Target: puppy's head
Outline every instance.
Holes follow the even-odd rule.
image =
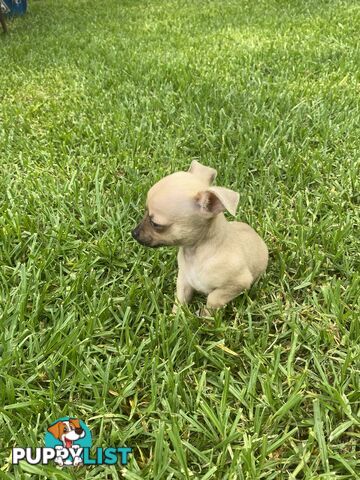
[[[216,176],[216,170],[202,165],[198,161],[193,161],[188,172],[178,172],[167,176],[154,185],[148,192],[146,205],[147,209],[144,218],[132,232],[134,238],[143,245],[151,247],[156,247],[168,245],[181,246],[188,246],[193,245],[206,235],[209,224],[215,216],[227,209],[234,216],[239,199],[239,194],[231,190],[220,187],[210,187]]]
[[[68,421],[59,421],[54,424],[47,429],[56,438],[61,440],[64,435],[68,438],[75,440],[84,436],[85,436],[85,432],[81,426],[79,420],[71,417]]]

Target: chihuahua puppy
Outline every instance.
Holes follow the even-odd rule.
[[[178,272],[176,294],[178,304],[188,304],[195,290],[207,295],[207,312],[223,306],[240,294],[244,289],[249,289],[252,284],[266,269],[268,261],[268,250],[263,240],[250,226],[244,223],[227,221],[223,212],[226,211],[235,216],[240,194],[227,188],[211,186],[218,172],[193,160],[188,172],[177,172],[163,178],[150,189],[147,196],[146,213],[139,225],[132,232],[132,236],[141,244],[149,247],[170,246],[180,247],[178,254]]]

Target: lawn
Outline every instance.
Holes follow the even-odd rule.
[[[81,1],[31,0],[27,16],[9,22],[9,35],[0,35],[0,479],[139,479],[156,480],[359,479],[360,409],[359,376],[360,216],[360,49],[359,44],[360,4],[355,0],[258,0],[133,0]],[[268,273],[257,284],[211,318],[199,318],[196,312],[205,300],[199,295],[191,305],[171,315],[176,279],[176,249],[147,249],[134,242],[130,232],[143,214],[147,189],[164,175],[188,167],[193,158],[218,170],[217,183],[240,192],[240,206],[236,218],[252,225],[264,238],[271,252]],[[12,446],[42,446],[49,423],[67,414],[82,419],[92,431],[94,447],[127,446],[134,448],[128,465],[58,469],[54,466],[11,465]]]

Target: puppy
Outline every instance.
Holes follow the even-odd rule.
[[[222,307],[237,296],[244,290],[249,289],[252,284],[266,269],[268,261],[268,250],[263,240],[250,226],[244,223],[227,221],[223,212],[227,210],[230,214],[235,215],[239,199],[239,194],[227,188],[211,186],[218,172],[193,160],[188,172],[177,172],[163,178],[150,189],[147,196],[146,213],[139,225],[132,232],[132,236],[141,244],[149,247],[170,246],[180,247],[178,254],[178,272],[176,294],[178,304],[188,304],[195,290],[207,295],[206,314],[213,309]]]
[[[71,417],[68,421],[60,421],[49,427],[48,430],[53,436],[62,442],[62,447],[59,446],[55,447],[58,451],[64,449],[62,448],[71,449],[69,448],[77,449],[80,447],[74,443],[81,438],[85,437],[85,432],[81,426],[79,420]],[[82,463],[82,457],[76,456],[73,461],[67,460],[64,462],[60,454],[59,453],[55,459],[55,462],[61,466],[66,465],[72,465],[77,466]]]

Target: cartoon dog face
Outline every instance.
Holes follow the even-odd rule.
[[[64,447],[71,448],[73,444],[73,442],[81,438],[85,437],[85,432],[81,426],[79,420],[71,417],[68,421],[60,421],[49,427],[48,430],[54,437],[58,439],[62,442]]]

